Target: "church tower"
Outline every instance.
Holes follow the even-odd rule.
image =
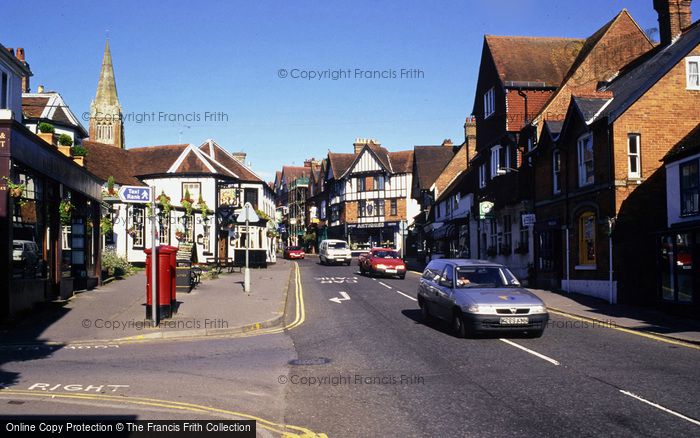
[[[119,148],[124,148],[124,135],[123,128],[122,109],[118,99],[113,67],[111,54],[108,40],[107,40],[95,99],[91,102],[89,128],[89,139],[93,141],[112,145]]]

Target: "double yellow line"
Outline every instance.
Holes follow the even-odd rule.
[[[246,333],[242,336],[256,336],[266,334],[279,333],[290,330],[299,326],[304,322],[306,318],[303,293],[303,288],[301,280],[301,274],[298,262],[294,262],[294,270],[295,276],[294,280],[295,288],[295,319],[292,321],[281,327],[257,330]]]
[[[140,397],[114,396],[99,394],[87,394],[20,390],[0,389],[0,397],[9,398],[18,398],[27,397],[44,398],[48,402],[56,399],[89,401],[93,402],[98,401],[139,406],[163,408],[191,413],[210,415],[216,418],[225,417],[233,417],[234,419],[255,420],[258,427],[278,434],[283,437],[326,438],[326,433],[316,433],[308,429],[301,427],[275,423],[252,415],[230,410],[195,404],[182,402]]]

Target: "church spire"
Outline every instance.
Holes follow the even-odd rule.
[[[122,113],[122,109],[118,99],[110,46],[107,38],[95,99],[91,102],[91,111],[89,131],[90,140],[111,145],[124,149],[124,137]]]
[[[119,105],[112,61],[111,53],[109,45],[109,40],[107,39],[106,41],[100,77],[99,79],[95,101],[99,103],[110,105]]]

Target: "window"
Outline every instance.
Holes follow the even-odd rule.
[[[9,78],[6,72],[2,72],[0,76],[0,109],[7,109],[9,106]]]
[[[363,200],[362,200],[358,202],[358,217],[365,217],[367,214],[367,201]]]
[[[442,280],[443,280],[452,285],[454,285],[454,269],[451,265],[447,265],[444,270],[442,274]]]
[[[482,163],[479,167],[479,187],[483,189],[486,185],[486,165]]]
[[[182,182],[182,195],[181,199],[185,199],[186,193],[189,193],[191,199],[196,203],[198,200],[200,192],[200,188],[201,186],[199,182]]]
[[[170,225],[171,217],[170,213],[166,214],[163,212],[159,219],[159,225],[160,227],[159,234],[160,232],[159,239],[160,244],[166,245],[170,245],[171,241],[170,232]]]
[[[495,218],[491,218],[489,222],[490,222],[489,231],[490,229],[490,246],[495,250],[497,247],[498,241],[497,226],[497,222]]]
[[[579,265],[595,265],[596,261],[596,252],[595,245],[596,231],[595,214],[591,212],[583,213],[579,218],[578,230],[579,244]]]
[[[257,209],[258,207],[258,189],[256,188],[245,188],[244,191],[244,202],[250,202],[253,207]],[[194,194],[193,193],[193,198],[196,202],[197,198],[194,198]],[[199,189],[197,189],[198,194],[199,193]]]
[[[698,171],[698,160],[694,160],[680,165],[680,185],[681,207],[681,215],[695,215],[700,213],[699,207],[700,187],[700,179]]]
[[[579,187],[582,187],[594,183],[594,154],[591,134],[587,134],[578,140],[578,165]]]
[[[522,223],[522,212],[521,214],[520,228],[519,237],[520,240],[518,245],[522,254],[528,253],[529,249],[529,227],[523,226]]]
[[[326,219],[326,208],[327,204],[325,200],[324,199],[321,203],[320,211],[319,213],[321,221]]]
[[[366,191],[366,181],[364,176],[357,178],[357,190],[358,192],[362,192]]]
[[[554,246],[553,231],[544,231],[539,234],[538,262],[540,270],[545,271],[552,271],[554,268]]]
[[[692,90],[700,90],[700,56],[692,56],[686,58],[686,83],[687,89]]]
[[[133,239],[132,244],[133,248],[144,248],[145,227],[145,223],[144,219],[145,215],[145,209],[142,207],[134,207],[133,214],[133,223],[132,228]]]
[[[485,119],[491,116],[495,111],[495,87],[491,87],[484,95],[484,117]]]
[[[183,242],[188,243],[194,243],[194,221],[193,216],[183,216],[182,220],[184,231],[184,237]]]
[[[553,193],[557,194],[561,192],[561,154],[559,150],[555,150],[552,154],[552,161],[553,183]]]
[[[628,178],[641,178],[640,157],[640,134],[628,134]]]
[[[491,179],[498,175],[498,170],[502,166],[500,165],[501,151],[501,146],[494,146],[491,150]]]
[[[384,190],[385,186],[385,179],[383,175],[378,175],[380,176],[374,176],[373,181],[373,190]]]
[[[391,199],[390,202],[390,214],[391,216],[395,216],[398,214],[397,203],[397,199]]]

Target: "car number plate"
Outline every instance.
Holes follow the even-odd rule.
[[[526,325],[530,322],[529,321],[528,317],[501,317],[500,320],[500,324],[503,325]]]
[[[386,269],[385,272],[388,273],[395,273],[398,271],[395,269]]]

